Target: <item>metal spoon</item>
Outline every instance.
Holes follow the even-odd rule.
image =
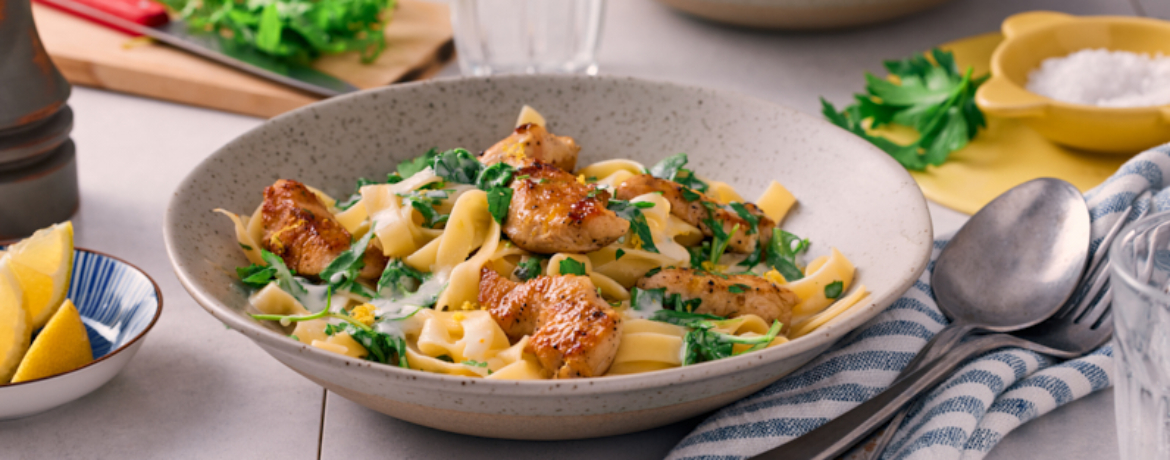
[[[1090,220],[1084,198],[1074,186],[1060,179],[1040,178],[1016,186],[987,205],[968,221],[940,254],[932,274],[932,284],[939,307],[953,322],[935,336],[906,368],[911,371],[949,351],[966,335],[974,331],[1010,332],[1036,325],[1056,313],[1072,294],[1085,268],[1090,238]],[[832,459],[869,434],[872,429],[853,436],[825,436],[815,430],[757,458],[787,458],[783,452],[821,452],[810,459]]]

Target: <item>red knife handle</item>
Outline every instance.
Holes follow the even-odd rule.
[[[100,16],[91,14],[86,8],[74,8],[75,4],[137,24],[148,27],[156,27],[167,23],[169,19],[166,9],[161,5],[151,0],[32,0],[38,3],[48,6],[134,36],[140,36],[141,34],[104,19]]]

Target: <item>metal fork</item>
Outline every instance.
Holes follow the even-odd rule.
[[[1124,210],[1098,246],[1082,279],[1081,285],[1069,300],[1065,309],[1071,308],[1079,303],[1083,302],[1086,297],[1090,300],[1097,295],[1108,277],[1108,265],[1102,266],[1113,240],[1120,232],[1133,208],[1132,204]],[[870,460],[879,460],[909,412],[908,407],[898,412],[890,421],[881,432],[875,435],[867,442],[859,443],[867,446],[858,457]],[[931,347],[929,343],[906,367],[899,375],[899,379],[920,368],[922,364],[934,359],[950,351],[958,343],[953,343],[949,346],[941,347]],[[1083,282],[1090,279],[1094,280],[1090,283]]]
[[[1113,331],[1111,316],[1112,289],[1106,275],[1096,275],[1090,288],[1078,303],[1070,305],[1049,319],[1031,328],[1011,334],[990,334],[977,336],[957,346],[953,350],[893,383],[888,389],[844,414],[794,440],[753,458],[763,460],[796,459],[827,460],[835,458],[850,448],[855,440],[862,439],[892,417],[915,398],[944,380],[957,368],[968,359],[999,348],[1016,347],[1059,358],[1073,358],[1081,356],[1101,346],[1111,338]],[[1108,273],[1109,264],[1106,260],[1100,267],[1099,273]]]

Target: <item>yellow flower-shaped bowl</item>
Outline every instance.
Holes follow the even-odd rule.
[[[1154,146],[1170,141],[1170,105],[1126,108],[1101,107],[1062,102],[1030,92],[1025,89],[1029,72],[1040,67],[1041,62],[1048,58],[1061,57],[1082,49],[1101,49],[1170,55],[1170,22],[1145,18],[1105,16],[1077,17],[1061,13],[1040,11],[1017,14],[1004,21],[1001,29],[1007,39],[994,51],[991,62],[991,78],[976,92],[977,105],[988,115],[1021,119],[1036,131],[1053,142],[1080,149],[1111,154],[1133,154]]]

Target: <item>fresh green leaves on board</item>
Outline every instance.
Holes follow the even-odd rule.
[[[322,55],[354,51],[359,54],[363,63],[370,63],[379,56],[386,46],[383,30],[396,4],[396,0],[255,0],[245,1],[223,0],[159,0],[174,11],[194,30],[210,32],[221,38],[220,45],[233,55],[261,54],[287,62],[305,64]]]
[[[866,94],[855,94],[855,103],[839,111],[830,103],[821,98],[823,115],[833,123],[865,139],[888,153],[908,169],[922,171],[929,165],[942,165],[951,153],[963,148],[987,122],[973,99],[976,91],[989,76],[972,77],[972,68],[960,73],[952,53],[933,48],[929,60],[925,54],[918,53],[904,60],[884,62],[885,68],[900,81],[896,83],[866,73]],[[921,137],[910,145],[900,145],[882,137],[870,134],[867,129],[877,128],[887,124],[896,124],[915,128]]]

